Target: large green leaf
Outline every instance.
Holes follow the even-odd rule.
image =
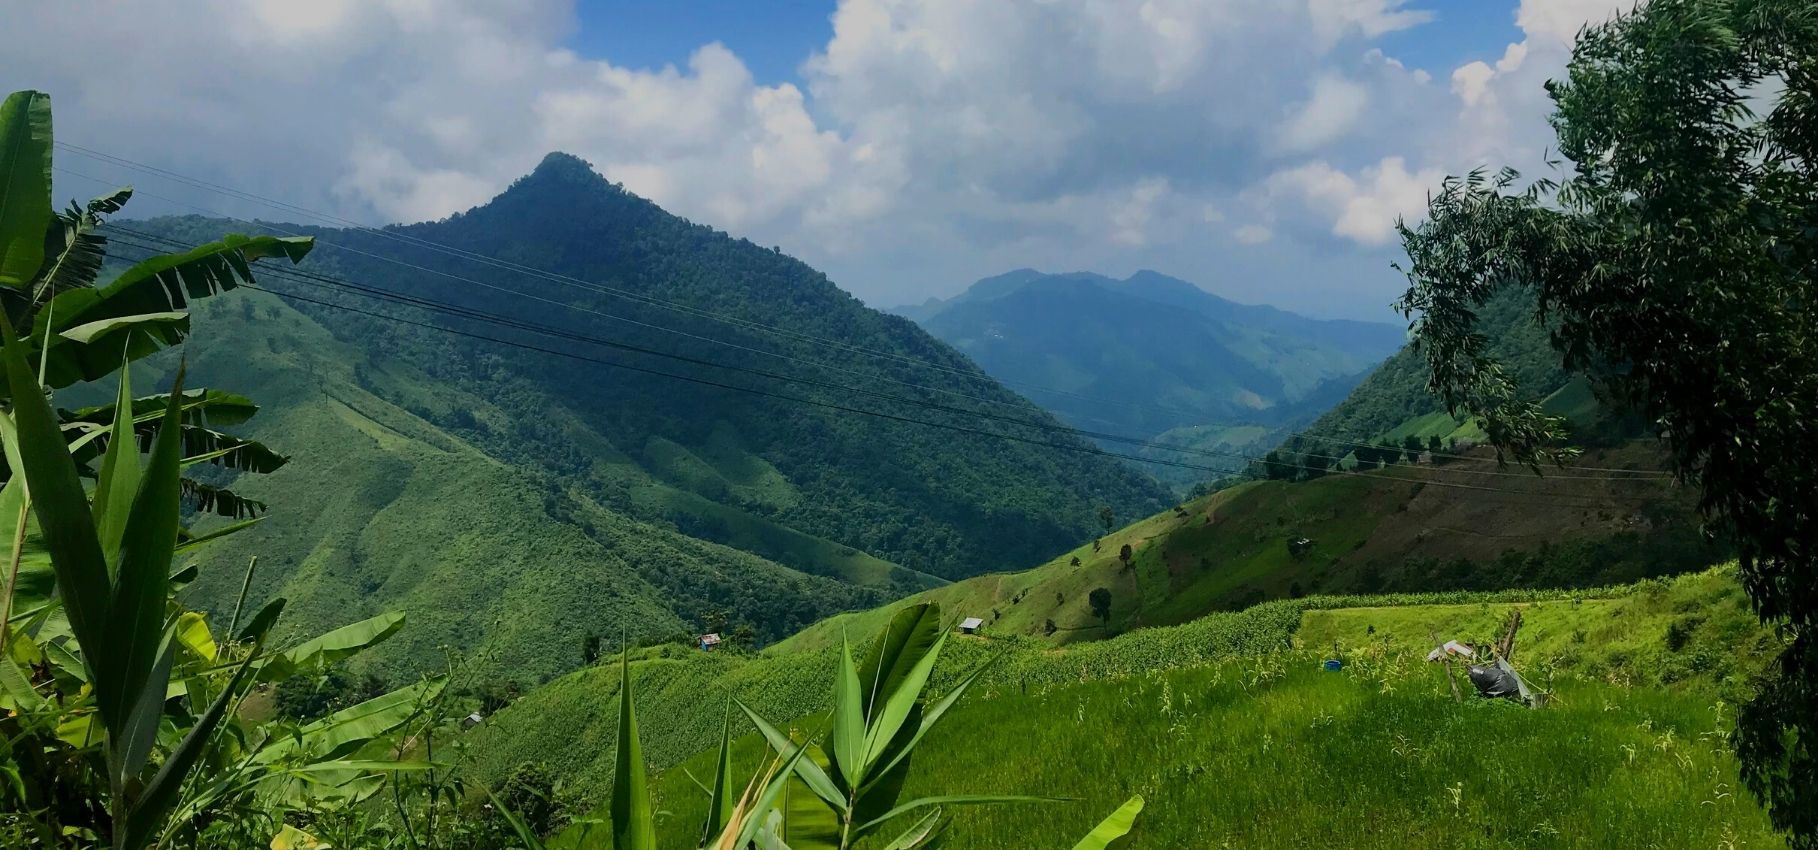
[[[243,424],[256,414],[259,408],[255,402],[243,395],[212,388],[197,388],[184,391],[182,400],[183,419],[186,424],[204,423],[215,426]],[[168,394],[156,394],[132,399],[129,409],[135,423],[152,423],[161,417],[169,402]],[[99,424],[114,423],[119,405],[118,401],[110,404],[80,408],[70,413],[69,420]]]
[[[83,647],[85,661],[95,676],[111,671],[119,650],[110,643],[111,583],[87,497],[57,421],[26,360],[25,345],[14,334],[10,325],[0,318],[0,334],[4,335],[4,363],[18,441],[19,463],[30,490],[34,512],[50,556],[63,606],[76,640]],[[123,718],[123,694],[97,688],[96,699],[106,717]]]
[[[19,288],[28,285],[39,270],[43,260],[45,234],[52,217],[51,197],[52,133],[51,101],[47,94],[34,91],[22,91],[11,94],[0,106],[0,286]]]
[[[99,671],[95,682],[97,698],[112,689],[130,714],[114,717],[102,712],[116,749],[131,744],[123,733],[129,725],[156,724],[167,682],[155,680],[153,673],[168,645],[164,627],[166,608],[170,595],[170,565],[180,525],[180,468],[179,441],[174,434],[179,412],[174,396],[180,393],[185,371],[179,366],[172,402],[166,411],[166,430],[155,442],[126,519],[119,545],[114,590],[106,633],[109,644],[104,649],[82,645],[86,657],[99,651],[118,654],[119,662]],[[131,765],[123,758],[116,763],[123,788]],[[161,698],[152,701],[143,695],[154,692]],[[150,721],[140,715],[148,711],[155,715]]]
[[[109,443],[103,457],[93,496],[93,513],[103,552],[109,559],[110,567],[117,564],[119,549],[141,478],[139,449],[131,417],[122,417],[111,423]],[[122,364],[117,389],[117,403],[124,408],[131,397],[130,364]]]
[[[887,776],[901,764],[905,764],[909,756],[927,733],[966,692],[983,672],[1003,658],[1005,654],[999,654],[971,672],[957,684],[937,703],[918,718],[911,718],[915,730],[912,737],[899,747],[894,746],[882,756],[883,767],[873,772],[877,777]]]
[[[1111,843],[1124,836],[1132,829],[1135,819],[1144,807],[1144,798],[1138,795],[1132,797],[1109,816],[1095,826],[1092,831],[1073,847],[1073,850],[1105,850]]]
[[[257,517],[265,513],[269,507],[267,503],[241,496],[229,489],[206,484],[185,477],[181,482],[183,501],[196,512],[240,520]]]
[[[18,545],[17,574],[0,577],[0,582],[12,582],[9,619],[17,618],[51,603],[55,586],[54,573],[49,553],[32,511],[24,503],[29,491],[23,476],[16,476],[0,488],[0,522],[7,530],[5,558],[11,559],[14,545]],[[0,431],[10,434],[10,419],[0,412]],[[25,521],[22,529],[18,523],[22,516]]]
[[[627,653],[621,651],[621,674],[620,705],[614,778],[609,807],[614,850],[655,850],[655,827],[635,715],[633,688]]]
[[[67,211],[52,216],[46,232],[44,262],[32,295],[35,302],[49,295],[73,288],[93,286],[106,258],[107,239],[95,231],[101,226],[103,216],[119,211],[132,196],[131,187],[123,187],[108,194],[92,199],[85,205],[71,204]]]
[[[148,844],[165,817],[177,802],[182,785],[202,754],[231,701],[240,691],[247,674],[258,654],[257,646],[240,666],[203,715],[180,741],[144,788],[122,822],[116,822],[115,850],[139,850]]]
[[[769,814],[776,806],[778,799],[789,786],[792,773],[799,773],[800,766],[809,760],[805,757],[811,746],[806,740],[793,748],[789,756],[775,772],[753,803],[746,811],[744,819],[732,843],[722,843],[716,846],[743,850],[769,821]]]
[[[134,266],[106,286],[78,288],[59,293],[35,317],[32,338],[48,340],[48,349],[42,353],[46,384],[57,386],[103,377],[116,366],[122,350],[130,360],[140,358],[186,337],[189,329],[187,310],[191,300],[211,296],[254,281],[249,264],[264,257],[282,257],[298,263],[309,251],[314,241],[306,237],[281,237],[231,235],[181,254],[155,256]]]
[[[903,729],[912,712],[917,709],[924,689],[947,637],[943,632],[934,642],[932,646],[920,655],[898,681],[882,704],[882,708],[874,711],[867,730],[865,764],[874,764],[884,757],[885,750]],[[904,655],[902,660],[907,660],[910,656]]]
[[[899,835],[883,848],[883,850],[913,850],[924,845],[935,835],[940,824],[941,811],[937,808]]]
[[[368,743],[401,727],[439,695],[446,679],[438,677],[373,698],[315,721],[301,728],[296,737],[282,739],[260,750],[254,757],[255,763],[268,764],[300,755],[312,762],[336,759],[356,751]]]
[[[404,625],[405,615],[401,612],[389,612],[336,629],[284,651],[273,657],[263,664],[259,677],[259,681],[271,681],[286,678],[301,668],[322,666],[336,662],[366,649],[392,636]]]
[[[702,834],[702,846],[706,846],[707,841],[723,832],[733,816],[737,802],[736,797],[738,793],[733,781],[731,750],[732,743],[731,726],[731,714],[732,706],[729,702],[725,708],[721,740],[716,761],[714,784],[710,792],[710,803]]]
[[[794,762],[796,772],[811,791],[839,812],[844,813],[849,810],[849,805],[827,774],[811,759],[801,759]],[[799,747],[788,735],[775,727],[742,703],[737,703],[742,710],[778,755],[792,752]]]
[[[829,740],[833,764],[837,768],[835,777],[844,789],[851,791],[861,787],[865,780],[865,745],[866,729],[864,704],[859,675],[854,663],[849,643],[843,640],[841,662],[836,673],[831,734]]]
[[[940,606],[932,603],[922,603],[905,607],[897,613],[868,651],[860,672],[861,685],[865,688],[865,716],[868,724],[874,723],[880,704],[897,690],[903,680],[931,649],[940,635]]]

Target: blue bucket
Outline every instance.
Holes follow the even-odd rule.
[[[1343,666],[1343,661],[1336,659],[1329,659],[1324,661],[1324,670],[1331,672],[1336,672],[1341,670]]]

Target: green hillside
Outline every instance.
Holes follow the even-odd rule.
[[[1330,476],[1308,482],[1256,481],[1240,484],[1139,521],[1030,570],[981,576],[924,592],[910,599],[938,601],[957,615],[982,617],[990,634],[1031,636],[1057,643],[1095,640],[1134,628],[1184,622],[1205,614],[1303,594],[1529,587],[1567,587],[1619,582],[1701,568],[1724,554],[1703,541],[1689,496],[1669,485],[1582,478],[1509,476],[1484,454],[1442,466],[1402,466],[1363,475]],[[836,616],[786,640],[785,648],[825,647],[843,632],[862,635],[876,629],[905,601],[872,611]],[[1581,463],[1600,467],[1646,469],[1655,461],[1648,446],[1591,451]],[[1110,593],[1109,619],[1096,618],[1089,595],[1101,587]],[[1298,555],[1289,551],[1288,541],[1306,537],[1312,545]],[[1128,565],[1120,558],[1126,545],[1132,554]]]
[[[959,393],[984,410],[1050,424],[1048,414],[978,371],[964,357],[903,319],[870,310],[817,271],[785,255],[677,217],[603,179],[575,157],[555,153],[487,205],[436,222],[388,228],[384,233],[294,227],[324,240],[301,267],[400,294],[550,327],[571,337],[552,339],[478,321],[427,315],[336,291],[274,279],[269,286],[314,298],[722,385],[714,386],[500,345],[300,302],[292,305],[377,366],[355,376],[362,387],[508,464],[527,469],[614,511],[777,560],[790,560],[802,539],[751,523],[752,517],[878,560],[850,566],[875,574],[883,562],[950,579],[970,575],[995,556],[1038,561],[1087,536],[1102,503],[1133,512],[1159,508],[1165,496],[1152,479],[1111,459],[828,409],[829,404],[976,428],[979,421],[838,389],[845,385],[920,400],[953,400]],[[191,244],[244,225],[189,217],[131,224]],[[605,347],[593,339],[821,382],[806,385]],[[1084,446],[1065,435],[1001,425],[1011,433]],[[487,404],[452,403],[440,394],[453,389]],[[794,401],[738,391],[730,385],[790,396]],[[411,380],[387,380],[394,368],[415,370]],[[229,324],[222,333],[258,332]],[[534,275],[502,262],[544,270]]]
[[[1751,615],[1730,569],[1577,593],[1519,592],[1283,601],[1055,651],[1016,637],[952,642],[937,673],[937,690],[991,657],[999,660],[918,756],[906,792],[1036,792],[1077,798],[1068,806],[958,809],[955,831],[967,847],[1062,847],[1100,812],[1136,792],[1151,800],[1129,847],[1231,846],[1471,846],[1598,847],[1622,837],[1643,846],[1696,846],[1729,836],[1757,846],[1778,846],[1753,800],[1735,793],[1735,764],[1724,743],[1705,734],[1727,723],[1717,699],[1736,695],[1776,640]],[[653,787],[672,841],[696,826],[704,803],[688,775],[708,775],[705,750],[718,734],[715,707],[734,695],[767,717],[802,719],[797,728],[812,729],[829,690],[835,655],[828,649],[744,657],[671,649],[634,664],[642,726],[646,758],[662,773]],[[611,767],[617,670],[607,665],[563,677],[485,721],[462,744],[478,777],[497,776],[521,763],[543,763],[576,798],[602,800]],[[1449,637],[1487,642],[1515,607],[1525,614],[1515,657],[1533,680],[1558,692],[1552,707],[1535,713],[1489,703],[1451,704],[1440,669],[1420,662],[1426,643],[1406,632],[1434,624]],[[1335,640],[1348,667],[1338,675],[1316,670]],[[747,739],[739,752],[740,771],[756,766],[757,743]]]
[[[1422,356],[1410,347],[1403,347],[1370,373],[1348,397],[1315,419],[1306,431],[1326,439],[1372,441],[1415,420],[1434,423],[1433,415],[1444,416],[1443,404],[1426,389],[1430,373]],[[1489,351],[1503,362],[1506,370],[1524,394],[1535,399],[1545,398],[1571,379],[1551,347],[1546,328],[1534,320],[1531,296],[1510,288],[1493,297],[1478,313],[1478,330],[1489,342]]]
[[[1401,345],[1405,334],[1399,326],[1372,322],[1313,320],[1271,307],[1239,304],[1217,297],[1185,281],[1144,270],[1122,281],[1090,273],[1047,274],[1025,269],[980,281],[959,296],[899,311],[1075,426],[1200,448],[1249,449],[1257,438],[1218,439],[1199,432],[1301,424],[1331,405],[1368,370]],[[1181,492],[1205,477],[1205,473],[1156,467],[1153,471]],[[1193,457],[1193,462],[1241,469],[1242,461]],[[1179,453],[1147,453],[1179,461]]]
[[[441,666],[445,647],[458,647],[476,662],[527,685],[577,665],[583,635],[660,635],[691,629],[706,611],[722,610],[771,639],[843,608],[880,602],[904,587],[927,586],[933,580],[725,506],[699,505],[770,539],[784,564],[627,517],[547,475],[504,462],[408,409],[434,403],[465,409],[479,419],[504,418],[508,412],[478,396],[438,386],[404,362],[377,362],[270,295],[243,291],[205,306],[195,322],[212,329],[188,344],[192,382],[251,391],[264,406],[247,430],[298,460],[270,475],[235,480],[235,490],[273,506],[259,526],[202,551],[196,598],[230,605],[250,556],[260,557],[251,598],[288,597],[287,629],[303,635],[393,609],[406,611],[410,627],[368,659],[378,671],[400,675]],[[687,504],[690,495],[645,475],[636,482],[648,496]],[[161,359],[137,368],[146,386],[164,381]],[[260,342],[247,346],[233,328],[258,327]]]

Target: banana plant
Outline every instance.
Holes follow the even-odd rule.
[[[1053,798],[1004,795],[944,795],[899,802],[915,748],[975,682],[986,666],[973,670],[936,703],[926,705],[923,694],[948,636],[941,626],[939,605],[924,603],[903,608],[867,649],[863,665],[855,665],[850,643],[844,641],[835,683],[831,728],[824,744],[796,763],[795,775],[823,806],[803,812],[783,811],[785,838],[795,850],[848,849],[902,816],[929,809],[887,846],[901,850],[922,847],[938,832],[940,806],[1053,801]],[[788,735],[741,703],[742,710],[779,754],[795,746]]]

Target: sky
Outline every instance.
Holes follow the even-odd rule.
[[[976,279],[1019,267],[1125,275],[1146,267],[1184,278],[1224,296],[1318,316],[1397,320],[1389,305],[1402,290],[1394,222],[1417,219],[1443,177],[1486,165],[1542,173],[1550,137],[1543,81],[1562,75],[1574,33],[1633,0],[520,0],[78,0],[55,4],[0,0],[0,82],[52,93],[59,140],[282,202],[370,224],[434,220],[485,202],[555,149],[580,155],[608,178],[678,214],[802,258],[875,307],[953,295]],[[282,221],[299,215],[66,152],[59,152],[58,195],[89,197],[108,184],[135,184],[135,213],[210,210]]]

